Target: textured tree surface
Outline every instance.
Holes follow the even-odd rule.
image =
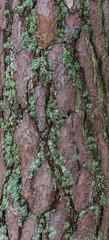
[[[15,0],[0,0],[0,127],[1,125],[0,135],[0,240],[109,240],[109,122],[109,60],[108,56],[109,50],[108,42],[109,30],[109,4],[107,0]]]

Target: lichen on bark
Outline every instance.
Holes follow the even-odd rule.
[[[39,240],[43,239],[67,240],[108,240],[109,236],[109,130],[109,93],[108,74],[109,70],[108,45],[108,35],[109,31],[108,22],[108,11],[109,5],[107,0],[72,0],[68,1],[54,0],[25,0],[21,1],[17,0],[5,1],[0,0],[0,7],[0,120],[0,228],[0,239],[11,240]]]

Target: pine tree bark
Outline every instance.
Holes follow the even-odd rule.
[[[62,240],[109,240],[109,59],[108,55],[109,51],[109,5],[108,0],[63,0],[24,0],[21,1],[17,0],[0,0],[0,128],[0,240],[43,240],[47,239]]]

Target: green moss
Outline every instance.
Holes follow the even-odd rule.
[[[4,211],[8,209],[9,209],[9,201],[13,202],[16,204],[17,208],[21,215],[22,220],[22,222],[26,215],[27,217],[27,208],[26,201],[22,198],[21,183],[21,174],[20,163],[19,152],[17,146],[14,141],[14,133],[20,122],[22,118],[21,110],[17,102],[16,85],[15,81],[13,79],[13,56],[11,47],[10,42],[11,31],[12,23],[13,13],[9,14],[9,13],[8,9],[5,13],[7,15],[8,27],[5,32],[5,38],[6,42],[4,43],[5,59],[5,83],[3,91],[3,95],[7,101],[9,106],[9,118],[8,118],[6,123],[3,122],[3,117],[2,120],[2,127],[4,131],[3,151],[3,155],[7,169],[5,180],[3,187],[3,191],[1,203],[0,208],[0,223],[4,217],[5,219]],[[8,239],[7,234],[3,233],[2,234],[0,238],[4,240],[4,239]],[[13,3],[10,0],[6,5],[10,10],[12,6],[9,6]]]
[[[65,66],[68,70],[68,74],[69,76],[72,80],[73,85],[76,89],[77,95],[77,102],[76,111],[82,118],[82,113],[80,109],[81,105],[81,95],[82,83],[80,79],[80,65],[78,59],[78,53],[76,50],[74,57],[72,56],[72,52],[68,51],[64,46],[64,51],[62,55],[62,60]]]
[[[73,185],[73,180],[71,172],[66,169],[65,166],[66,161],[63,156],[58,156],[57,143],[57,141],[59,133],[59,127],[61,123],[61,120],[58,120],[58,116],[57,101],[55,100],[50,104],[48,104],[48,108],[47,109],[46,114],[48,118],[48,123],[50,124],[52,123],[53,125],[49,134],[49,138],[48,143],[50,154],[50,161],[53,162],[54,162],[54,168],[59,166],[60,167],[60,171],[63,173],[61,177],[60,173],[59,175],[57,175],[57,171],[56,168],[54,172],[56,184],[55,187],[56,187],[58,180],[62,187],[66,187],[65,188],[71,185]],[[56,163],[56,167],[55,165]]]
[[[94,74],[95,72],[94,77],[95,75],[94,79],[94,83],[98,82],[98,89],[99,99],[103,114],[104,128],[104,137],[108,142],[109,129],[109,125],[107,110],[107,96],[105,82],[101,67],[100,68],[101,64],[101,63],[99,59],[97,59],[95,53],[94,48],[91,42],[90,37],[91,39],[90,33],[90,31],[87,35],[87,41],[91,51],[93,64],[94,68]]]
[[[68,233],[65,235],[65,239],[68,240],[73,240],[73,237],[70,236],[70,233]]]
[[[79,216],[80,217],[84,215],[86,211],[87,210],[81,210]]]
[[[30,116],[34,121],[35,123],[36,117],[36,111],[35,102],[35,98],[34,94],[35,96],[35,91],[33,85],[34,84],[31,84],[30,89],[30,91],[28,97],[28,101],[26,103],[25,112],[28,112]]]
[[[96,206],[95,207],[95,218],[94,220],[96,228],[95,231],[95,233],[98,226],[100,231],[100,217],[102,213],[102,209],[105,204],[105,197],[106,185],[105,181],[100,165],[100,161],[97,161],[93,160],[92,163],[92,167],[93,179],[92,184],[93,190],[92,201],[92,205]],[[99,232],[98,235],[99,237]],[[98,203],[99,201],[99,205]],[[98,237],[97,239],[99,239]]]
[[[79,30],[77,29],[75,29],[73,33],[73,35],[74,39],[78,39],[79,37]]]
[[[108,44],[109,46],[108,41],[108,35],[105,29],[104,24],[104,19],[103,4],[103,0],[98,0],[98,8],[100,16],[101,30],[104,38],[104,42],[105,52],[108,52]]]
[[[0,240],[8,240],[8,237],[6,236],[7,234],[6,225],[2,225],[0,228]]]
[[[101,56],[101,60],[97,59],[95,52],[94,47],[92,44],[91,37],[91,29],[88,29],[87,34],[87,42],[89,46],[91,51],[93,64],[94,68],[94,81],[95,85],[97,81],[98,84],[98,87],[99,99],[101,107],[103,112],[104,130],[104,138],[107,139],[108,139],[109,131],[108,125],[107,108],[107,101],[106,88],[103,74],[100,66],[101,66],[102,57]],[[100,15],[101,26],[104,37],[105,48],[106,50],[106,33],[104,27],[104,21],[103,8],[102,4],[103,2],[104,1],[100,0],[98,2],[98,7]],[[104,58],[106,55],[106,51],[103,55]]]
[[[59,113],[57,104],[57,100],[54,99],[53,102],[47,104],[46,111],[47,122],[46,125],[47,127],[49,124],[49,130],[46,129],[45,131],[40,134],[40,151],[37,158],[36,162],[31,165],[30,169],[33,168],[35,173],[36,172],[40,169],[41,162],[46,159],[49,169],[49,173],[52,170],[54,182],[53,183],[53,190],[52,201],[55,201],[56,196],[55,192],[59,190],[57,189],[63,189],[65,194],[66,192],[70,195],[72,191],[72,187],[74,183],[73,179],[72,174],[69,170],[67,170],[65,166],[66,162],[66,159],[62,156],[58,154],[58,140],[60,136],[60,132],[59,131],[60,127],[68,116],[65,112],[62,119],[59,120]],[[50,216],[48,211],[47,211],[39,217],[39,221],[37,229],[37,234],[35,239],[39,240],[41,236],[42,233],[45,233],[48,238],[52,237],[56,235],[56,231],[53,225],[49,227]],[[55,88],[53,84],[52,84],[50,88],[50,93],[55,92]],[[55,205],[50,208],[55,212],[55,208],[56,206]],[[34,167],[33,165],[36,165],[36,163],[40,165]],[[47,149],[46,153],[45,149]]]
[[[40,136],[40,150],[38,154],[38,156],[35,162],[32,163],[30,167],[30,170],[32,174],[30,174],[29,179],[32,179],[34,173],[38,173],[40,171],[40,167],[42,163],[45,159],[45,143]]]
[[[66,33],[65,26],[65,16],[68,10],[67,8],[61,0],[57,0],[58,6],[58,12],[56,20],[57,21],[56,28],[57,42],[60,43],[64,41],[65,33]]]
[[[13,162],[15,165],[18,165],[19,161],[18,149],[16,145],[13,141],[13,139],[11,133],[9,131],[5,134],[5,138],[3,142],[3,151],[4,159],[6,162],[8,166],[12,166]]]
[[[54,196],[56,197],[56,193],[60,188],[63,192],[58,195],[60,196],[64,196],[67,201],[67,203],[69,218],[71,217],[71,207],[70,202],[73,185],[74,184],[72,174],[66,167],[66,159],[58,154],[58,140],[60,136],[60,132],[59,129],[68,116],[67,112],[60,120],[57,102],[54,98],[53,102],[46,104],[46,117],[47,123],[45,132],[39,130],[40,140],[40,150],[38,154],[38,157],[34,163],[30,167],[31,174],[29,178],[32,179],[34,173],[39,172],[42,163],[45,159],[50,172],[52,168],[54,182],[53,191]],[[2,209],[8,209],[8,199],[15,201],[22,215],[21,219],[19,219],[19,226],[21,227],[24,219],[28,216],[26,201],[22,198],[20,180],[21,182],[20,167],[20,161],[17,147],[13,140],[14,132],[20,121],[22,116],[18,117],[18,112],[16,109],[16,105],[18,110],[18,108],[16,96],[15,83],[12,79],[12,63],[9,39],[9,37],[3,47],[10,52],[5,59],[7,65],[6,76],[6,82],[4,90],[4,95],[6,96],[10,106],[11,115],[7,123],[3,125],[5,134],[4,147],[4,156],[10,168],[14,163],[14,170],[8,170],[4,186],[2,206]],[[21,15],[24,13],[26,23],[23,35],[22,47],[23,49],[28,48],[29,50],[34,52],[34,58],[30,68],[35,71],[37,76],[37,81],[36,86],[39,81],[43,81],[43,85],[47,87],[51,95],[55,92],[55,88],[52,82],[51,72],[49,71],[46,56],[49,53],[43,51],[41,48],[37,47],[37,39],[33,36],[37,28],[37,24],[38,22],[35,10],[33,7],[33,1],[29,0],[26,0],[23,4],[18,6],[15,10]],[[92,106],[88,97],[88,93],[87,88],[82,95],[82,83],[80,79],[80,65],[78,60],[77,51],[72,57],[72,49],[64,43],[64,52],[62,56],[62,60],[68,71],[68,74],[77,92],[77,97],[78,101],[76,111],[81,115],[82,119],[84,114],[81,110],[82,99],[84,99],[84,103],[87,113],[91,110]],[[38,223],[36,240],[41,239],[42,233],[46,233],[46,237],[55,237],[56,233],[56,229],[52,225],[49,229],[50,215],[48,209],[45,213],[41,214],[38,218],[39,223]],[[93,181],[93,187],[98,189],[97,195],[93,197],[93,202],[99,195],[100,206],[103,206],[105,202],[104,191],[105,186],[103,184],[104,179],[102,173],[98,174],[99,170],[98,166],[99,166],[98,162],[93,162],[92,167],[92,172],[96,177]],[[57,26],[57,35],[58,39],[57,42],[64,42],[65,33],[65,16],[68,10],[67,8],[61,0],[57,0],[58,5]],[[88,29],[90,25],[89,14],[89,0],[81,1],[80,4],[84,10],[80,9],[84,19],[82,23],[83,28],[88,34]],[[34,120],[35,118],[35,112],[34,89],[35,86],[31,85],[31,89],[29,93],[27,105],[25,109]],[[87,131],[85,131],[84,141],[88,146],[90,151],[94,151],[96,149],[95,140],[93,135],[88,135]],[[71,240],[72,229],[71,223],[68,219],[64,226],[66,232],[65,239]],[[95,75],[96,75],[95,82],[97,81],[98,67],[96,58],[89,37],[88,42],[92,49],[92,53]],[[76,29],[73,34],[73,43],[79,36],[80,30]],[[78,155],[74,155],[71,159],[79,161]],[[101,87],[100,95],[103,100],[104,95]],[[80,214],[84,214],[86,210],[82,210]],[[55,207],[50,206],[51,209],[55,211]],[[104,106],[104,101],[101,99],[102,106]],[[98,222],[98,217],[97,208],[96,212],[97,220]],[[9,16],[9,12],[4,13]],[[85,162],[82,167],[86,167]],[[35,198],[35,194],[33,192],[33,198]],[[11,186],[14,184],[16,188]],[[47,127],[49,124],[49,131]],[[2,112],[2,106],[1,108],[1,114]],[[98,212],[100,213],[100,208]],[[2,217],[2,210],[1,215]]]
[[[50,226],[50,229],[49,238],[54,238],[56,234],[56,230],[54,226]]]
[[[65,66],[69,68],[72,68],[73,62],[73,57],[69,51],[64,47],[64,51],[61,58],[62,58],[62,61]]]
[[[86,145],[87,145],[90,150],[93,150],[97,148],[96,144],[95,143],[95,139],[92,134],[92,136],[90,135],[89,137],[89,132],[87,128],[86,128],[84,132],[84,141]],[[91,133],[90,132],[90,134],[91,134]]]
[[[13,60],[11,54],[12,54],[10,49],[10,55],[9,55],[5,57],[5,61],[7,68],[6,66],[5,77],[5,84],[4,91],[3,95],[7,97],[7,101],[11,104],[13,104],[13,101],[16,106],[16,91],[15,87],[16,85],[12,75],[13,73],[13,68],[12,70],[13,64]]]
[[[24,1],[22,5],[18,5],[17,8],[14,9],[14,11],[20,13],[18,14],[22,14],[23,13],[25,9],[29,10],[33,8],[33,1],[31,0],[28,0]]]
[[[23,49],[27,48],[31,51],[35,52],[37,47],[37,42],[38,42],[36,37],[34,35],[36,30],[37,32],[38,30],[38,17],[37,17],[35,9],[31,9],[29,14],[25,17],[26,24],[25,25],[25,29],[22,35],[23,38],[22,43],[22,47]]]
[[[45,234],[48,239],[48,235],[51,234],[51,236],[55,235],[55,229],[52,225],[51,228],[49,227],[50,219],[50,215],[49,211],[46,211],[45,213],[40,216],[38,220],[37,233],[35,238],[33,239],[38,240],[39,240],[42,235],[42,233],[46,233]]]

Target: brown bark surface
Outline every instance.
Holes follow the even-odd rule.
[[[0,240],[109,240],[109,55],[109,4],[108,0],[14,0],[0,0]]]

